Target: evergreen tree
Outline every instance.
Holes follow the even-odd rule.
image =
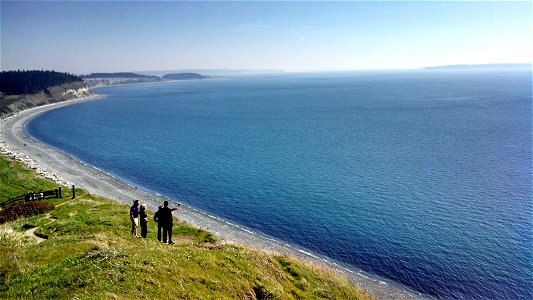
[[[68,73],[52,71],[36,70],[18,70],[14,71],[4,71],[0,72],[0,92],[6,95],[32,94],[45,91],[50,87],[72,82],[83,81],[80,77]]]

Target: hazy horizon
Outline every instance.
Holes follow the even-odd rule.
[[[474,69],[478,70],[491,70],[496,69],[500,70],[531,69],[533,65],[532,63],[494,63],[492,64],[457,64],[433,66],[423,66],[415,68],[387,69],[357,69],[335,70],[322,70],[290,71],[270,69],[210,69],[208,68],[192,69],[160,70],[140,70],[128,71],[130,72],[138,74],[160,76],[171,73],[191,72],[200,73],[204,75],[230,75],[263,74],[277,74],[306,73],[340,73],[363,72],[384,72],[430,70],[470,70]]]
[[[85,2],[26,2],[2,1],[0,5],[1,15],[1,69],[51,69],[79,74],[98,72],[117,72],[218,69],[235,70],[276,70],[289,72],[349,71],[411,69],[447,65],[476,64],[531,63],[532,43],[531,2],[378,2],[374,1],[352,2]]]

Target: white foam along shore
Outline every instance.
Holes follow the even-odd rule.
[[[42,176],[63,185],[81,187],[91,193],[112,199],[130,205],[134,199],[138,199],[147,204],[149,210],[154,211],[165,200],[174,201],[134,186],[92,166],[86,164],[56,149],[41,143],[27,135],[24,127],[33,118],[46,111],[81,102],[106,99],[98,94],[86,98],[51,104],[26,110],[0,120],[0,154],[14,159],[35,170]],[[231,223],[183,204],[177,212],[178,217],[188,223],[216,234],[222,242],[239,244],[274,253],[285,255],[337,270],[349,279],[354,285],[379,299],[420,299],[431,298],[397,284],[360,271],[346,268],[331,260],[287,244],[267,236],[255,233],[241,226]],[[153,230],[153,222],[149,229]]]

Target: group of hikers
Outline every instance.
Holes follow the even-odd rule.
[[[172,232],[173,220],[172,211],[177,210],[177,208],[168,208],[168,201],[164,201],[164,205],[158,207],[158,211],[154,215],[154,220],[158,225],[158,233],[157,237],[160,242],[171,244],[175,244],[172,240]],[[140,200],[134,200],[130,209],[131,233],[134,237],[138,237],[146,238],[147,234],[147,229],[148,217],[146,211],[146,204],[140,204]],[[140,224],[141,229],[140,236],[138,236],[137,228]]]

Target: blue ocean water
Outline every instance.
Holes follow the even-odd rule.
[[[440,298],[485,299],[533,299],[532,106],[532,72],[468,72],[418,71],[414,72],[383,72],[300,74],[236,77],[216,80],[147,84],[100,88],[95,91],[108,96],[104,99],[70,106],[47,112],[29,123],[26,129],[32,136],[131,182],[226,219],[334,259],[352,267],[376,274]]]

